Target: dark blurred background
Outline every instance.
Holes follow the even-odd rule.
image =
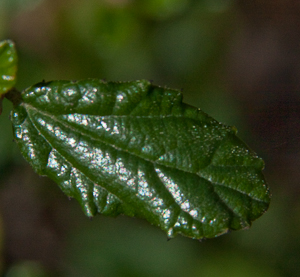
[[[201,108],[220,121],[238,128],[239,134],[266,162],[265,174],[273,195],[269,211],[254,223],[249,230],[235,232],[202,242],[179,236],[169,242],[165,233],[142,220],[122,216],[111,218],[98,215],[91,221],[83,215],[78,203],[68,200],[54,183],[46,178],[37,176],[21,156],[12,138],[12,132],[9,120],[10,103],[4,99],[4,110],[0,122],[0,270],[3,276],[13,277],[66,276],[235,276],[300,276],[300,184],[299,153],[300,119],[300,2],[295,0],[105,0],[0,0],[0,40],[7,38],[15,41],[19,55],[19,66],[17,88],[21,90],[42,80],[63,79],[81,79],[91,77],[117,81],[144,79],[153,80],[154,84],[183,90],[185,102]]]

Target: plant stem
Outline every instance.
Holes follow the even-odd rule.
[[[16,89],[17,88],[13,88],[11,89],[5,94],[4,95],[5,99],[6,98],[13,103],[14,106],[18,106],[23,100],[22,99],[21,92]]]

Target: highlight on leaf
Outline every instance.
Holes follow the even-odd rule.
[[[198,239],[215,237],[232,230],[245,229],[268,209],[270,196],[262,171],[265,163],[237,137],[235,128],[221,124],[199,109],[183,103],[180,91],[155,86],[145,80],[129,82],[106,82],[96,79],[90,79],[75,82],[63,81],[42,82],[22,91],[22,102],[14,106],[12,118],[15,139],[23,155],[38,174],[48,176],[56,182],[67,196],[77,199],[87,216],[93,216],[97,213],[113,216],[120,214],[144,218],[154,225],[158,226],[167,233],[168,237],[173,237],[178,234]]]

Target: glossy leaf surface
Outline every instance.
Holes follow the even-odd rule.
[[[15,138],[24,156],[39,174],[48,176],[54,180],[68,196],[76,198],[88,216],[92,216],[98,213],[115,216],[119,214],[142,217],[165,231],[172,238],[178,233],[193,238],[214,237],[230,231],[249,227],[251,222],[263,214],[268,208],[270,197],[262,172],[265,163],[242,142],[237,138],[235,128],[223,125],[198,109],[182,103],[182,94],[178,91],[154,86],[146,81],[119,83],[96,80],[84,80],[79,82],[59,81],[38,84],[25,90],[22,94],[23,102],[14,108],[12,115]]]
[[[5,40],[0,42],[0,98],[2,94],[3,94],[15,85],[16,80],[17,62],[17,56],[15,47],[13,42],[9,40]]]

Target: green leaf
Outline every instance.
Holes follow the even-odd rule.
[[[16,81],[17,61],[17,56],[15,47],[13,42],[9,40],[5,40],[0,42],[0,97],[6,92],[14,86]]]
[[[59,81],[40,83],[25,90],[22,94],[23,102],[15,107],[12,113],[14,135],[22,153],[38,174],[46,175],[58,183],[64,193],[77,199],[89,217],[99,213],[115,216],[119,214],[142,217],[165,231],[172,238],[178,233],[193,238],[214,237],[230,231],[249,227],[252,221],[259,217],[267,210],[270,199],[269,191],[262,173],[264,163],[236,136],[236,128],[223,125],[198,109],[182,103],[182,94],[178,91],[155,86],[146,81],[141,81],[120,83],[95,80],[85,80],[77,82]]]

